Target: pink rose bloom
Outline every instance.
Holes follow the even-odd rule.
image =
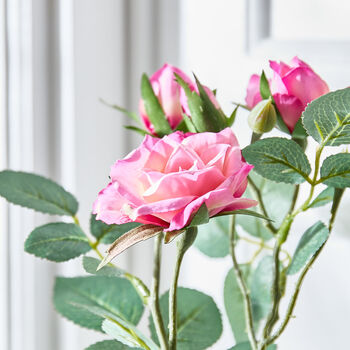
[[[164,64],[162,68],[157,71],[151,76],[150,81],[155,94],[157,97],[161,105],[172,130],[175,130],[182,120],[183,118],[183,113],[190,117],[190,112],[188,107],[186,94],[183,88],[176,82],[174,73],[180,76],[190,87],[191,91],[196,91],[198,94],[198,89],[195,83],[181,70],[169,64]],[[147,115],[142,98],[139,103],[139,111],[143,122],[148,131],[154,134],[154,128]],[[220,107],[212,91],[208,88],[204,86],[206,92],[215,106],[220,109]]]
[[[273,71],[273,76],[269,81],[270,89],[277,107],[283,120],[292,134],[295,126],[308,103],[317,98],[329,92],[328,85],[314,72],[310,66],[295,56],[289,66],[283,62],[270,61],[270,66]],[[262,99],[260,93],[260,75],[252,75],[248,84],[246,99],[247,106],[251,109]]]
[[[93,212],[97,215],[97,219],[109,224],[121,224],[134,221],[145,224],[153,224],[163,227],[168,231],[178,230],[188,225],[201,205],[205,202],[211,217],[223,211],[229,211],[248,208],[257,204],[254,200],[241,198],[247,186],[247,176],[253,166],[247,164],[242,158],[237,139],[229,127],[218,133],[209,132],[194,134],[185,134],[179,131],[159,139],[147,135],[139,147],[122,160],[118,160],[112,167],[110,175],[111,181],[107,187],[100,192],[93,206]]]

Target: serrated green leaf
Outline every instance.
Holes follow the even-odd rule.
[[[97,316],[95,312],[91,312],[79,306],[80,305],[87,307],[103,309],[108,313],[121,318],[135,325],[139,322],[143,312],[143,305],[141,300],[134,288],[128,280],[116,277],[94,276],[65,278],[61,277],[56,278],[54,290],[54,304],[57,311],[63,316],[77,324],[84,327],[101,331],[103,317]]]
[[[51,261],[60,262],[66,261],[79,256],[89,251],[91,247],[86,236],[78,225],[70,223],[49,223],[33,230],[25,242],[25,251],[38,257],[44,258]]]
[[[320,193],[312,202],[308,207],[310,208],[314,208],[323,206],[333,201],[334,193],[334,188],[332,187],[328,187]]]
[[[190,225],[187,227],[194,227],[200,225],[205,224],[209,222],[209,212],[207,207],[205,203],[203,203],[199,208],[192,219]]]
[[[41,212],[54,215],[63,215],[74,216],[78,209],[78,203],[72,194],[66,191],[58,184],[44,177],[30,173],[7,170],[0,172],[0,196],[6,198],[9,202]]]
[[[350,154],[346,153],[341,153],[332,155],[325,159],[322,165],[320,173],[321,173],[321,177],[320,182],[322,182],[328,186],[342,188],[350,187]]]
[[[267,79],[264,71],[262,71],[262,73],[260,77],[260,94],[263,100],[269,99],[272,95],[270,90],[269,83]]]
[[[248,146],[241,151],[245,159],[250,163],[254,165],[254,169],[257,173],[266,178],[276,182],[282,182],[286,183],[299,184],[306,180],[311,171],[311,168],[307,158],[298,144],[294,141],[283,138],[274,137],[260,140]]]
[[[228,216],[212,218],[208,224],[198,227],[198,232],[197,237],[193,245],[198,249],[204,254],[210,257],[215,258],[224,257],[229,254],[229,240],[228,233],[229,221],[230,221]]]
[[[287,271],[288,275],[294,274],[301,270],[307,263],[309,259],[313,256],[327,239],[329,235],[329,232],[326,226],[320,221],[318,221],[306,231],[303,235],[300,240],[293,256],[292,261]]]
[[[272,256],[265,256],[259,263],[257,267],[252,274],[250,287],[251,293],[251,298],[253,315],[254,323],[258,324],[260,320],[266,317],[270,310],[272,305],[272,287],[274,271],[274,264]]]
[[[131,348],[115,340],[106,340],[94,344],[85,349],[86,350],[123,350],[134,349],[136,348]],[[140,349],[142,348],[138,348],[136,349]]]
[[[102,276],[113,277],[123,277],[125,273],[125,271],[117,267],[107,265],[103,267],[99,270],[97,272],[97,269],[100,263],[100,260],[92,257],[84,256],[83,259],[83,267],[86,272],[90,274]]]
[[[141,225],[140,223],[136,223],[134,222],[118,225],[115,224],[109,225],[100,220],[96,220],[96,215],[92,214],[90,218],[90,230],[92,235],[102,243],[109,244],[113,243],[116,239],[120,237],[125,233]]]
[[[229,349],[230,350],[251,350],[251,347],[249,342],[243,342],[245,343],[240,343]],[[277,350],[277,345],[273,344],[272,344],[267,347],[267,350]]]
[[[323,142],[326,146],[336,146],[350,143],[350,88],[334,91],[322,96],[308,104],[302,116],[304,126],[309,135],[311,136],[319,143]]]
[[[156,134],[161,137],[168,134],[172,133],[172,131],[168,121],[167,120],[164,112],[160,104],[158,99],[155,95],[151,84],[147,75],[143,74],[141,82],[141,94],[147,115],[154,128]]]
[[[215,303],[211,297],[203,293],[196,290],[180,287],[177,292],[177,310],[178,314],[177,333],[177,350],[199,350],[206,349],[218,340],[222,332],[222,323],[220,313]],[[160,299],[160,304],[161,312],[165,324],[168,324],[169,319],[168,306],[168,291]],[[152,319],[150,317],[150,328],[153,341],[158,342],[157,337]],[[165,330],[168,334],[168,329]]]
[[[224,288],[224,301],[226,313],[228,317],[234,336],[236,342],[243,342],[249,339],[246,330],[246,320],[244,303],[242,294],[239,287],[237,282],[236,275],[233,269],[230,269],[225,279]],[[240,267],[246,284],[249,284],[249,282],[251,271],[251,265],[241,265]]]
[[[207,131],[219,132],[227,127],[227,119],[223,112],[214,105],[204,88],[201,84],[197,77],[195,75],[195,78],[199,93],[202,100],[203,113],[206,118],[211,120],[211,123],[213,127],[213,129]]]

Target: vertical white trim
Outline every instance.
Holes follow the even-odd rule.
[[[0,314],[0,349],[7,349],[9,346],[9,312],[8,314],[9,292],[8,285],[9,281],[8,266],[8,247],[7,224],[8,216],[7,209],[7,205],[4,199],[0,199],[0,310],[3,310]],[[7,123],[6,119],[7,115],[7,79],[6,66],[7,62],[6,57],[6,16],[6,7],[5,0],[0,0],[0,7],[0,75],[1,79],[0,84],[0,170],[1,170],[7,167]]]

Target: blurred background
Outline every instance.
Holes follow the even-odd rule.
[[[329,84],[332,90],[350,85],[350,32],[349,28],[350,2],[343,0],[297,0],[74,0],[0,0],[0,169],[8,168],[36,172],[58,181],[75,194],[80,203],[79,219],[87,227],[92,204],[99,190],[106,185],[110,167],[115,160],[126,155],[142,139],[121,127],[127,123],[124,116],[100,103],[99,98],[137,111],[140,77],[143,72],[151,74],[166,61],[178,66],[188,73],[195,72],[203,83],[213,89],[218,87],[218,100],[228,114],[233,108],[232,101],[244,102],[245,90],[250,75],[268,67],[268,59],[289,60],[296,55],[310,64]],[[6,204],[0,199],[0,350],[79,350],[103,337],[99,334],[81,329],[57,315],[52,306],[52,288],[55,275],[77,275],[82,272],[79,260],[59,265],[37,259],[23,252],[23,241],[36,225],[47,222],[48,217]],[[350,318],[350,279],[348,271],[350,265],[349,200],[346,196],[330,242],[305,282],[295,311],[296,319],[292,321],[278,343],[280,350],[347,349]],[[213,296],[223,312],[222,289],[224,278],[231,265],[230,259],[210,260],[192,247],[185,260],[181,274],[180,284],[197,288]],[[152,241],[134,247],[120,257],[118,263],[150,282]],[[171,246],[165,248],[162,275],[162,290],[167,289],[174,256]],[[247,144],[250,133],[246,125],[246,114],[241,111],[234,129],[242,146]],[[291,248],[301,235],[303,226],[308,226],[326,213],[320,210],[301,220],[290,243]],[[224,317],[224,335],[211,349],[227,349],[234,343],[230,329]]]

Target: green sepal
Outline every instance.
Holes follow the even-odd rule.
[[[260,77],[260,94],[263,100],[266,100],[273,96],[272,95],[270,90],[269,83],[267,79],[264,71],[262,71],[262,73]]]
[[[199,208],[193,217],[190,224],[186,227],[195,227],[200,225],[205,224],[209,222],[209,212],[207,207],[205,203],[203,203]]]
[[[150,121],[154,128],[156,134],[161,137],[168,134],[173,133],[171,128],[164,112],[159,102],[159,101],[154,92],[151,84],[147,75],[143,73],[141,83],[141,94],[147,115]]]
[[[136,127],[131,125],[124,125],[123,127],[128,130],[134,131],[135,132],[143,136],[148,135],[153,136],[152,134],[145,130],[141,128]]]

